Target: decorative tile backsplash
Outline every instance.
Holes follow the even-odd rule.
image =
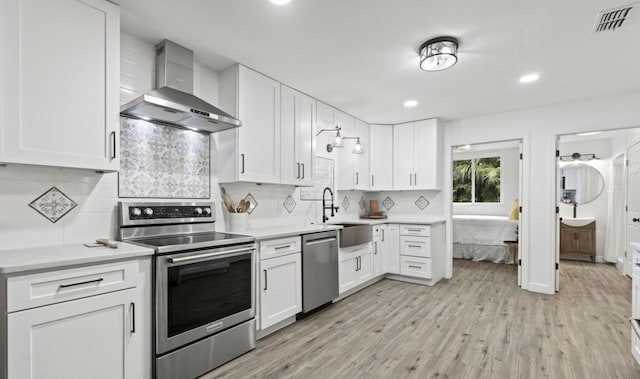
[[[296,206],[296,202],[295,201],[291,195],[288,195],[283,204],[284,208],[289,212],[287,213],[292,213]]]
[[[144,121],[122,118],[120,139],[121,153],[119,179],[119,196],[133,198],[182,198],[205,199],[210,198],[210,136],[206,134],[159,125]]]
[[[253,212],[258,205],[258,203],[257,201],[251,193],[248,193],[244,198],[245,201],[249,201],[249,205],[250,204],[248,209],[247,212],[249,214],[253,213]]]
[[[361,210],[365,210],[366,205],[367,203],[364,198],[365,197],[361,197],[359,201],[359,205]]]
[[[395,204],[395,203],[391,198],[387,196],[382,202],[381,204],[388,210],[390,210]]]
[[[54,224],[78,205],[57,188],[53,186],[43,194],[28,205]]]
[[[334,160],[320,157],[316,157],[315,174],[315,181],[316,183],[314,187],[302,187],[300,190],[300,200],[312,200],[321,201],[324,188],[329,187],[335,195],[334,184],[334,178],[335,174],[334,167]]]
[[[423,196],[421,196],[416,200],[415,205],[422,211],[430,204],[428,200]]]
[[[346,211],[348,210],[350,206],[350,202],[347,196],[345,196],[342,202],[342,208]]]

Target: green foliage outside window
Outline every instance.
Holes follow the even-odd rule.
[[[500,202],[500,174],[501,168],[500,161],[500,157],[489,157],[487,158],[481,158],[462,160],[455,160],[453,163],[453,201],[460,203],[495,203]]]

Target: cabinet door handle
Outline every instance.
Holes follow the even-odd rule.
[[[300,163],[296,163],[297,167],[297,177],[295,178],[299,179],[300,177],[301,168],[300,167]]]
[[[135,303],[133,302],[130,303],[131,311],[131,327],[130,331],[132,334],[135,333],[135,328],[136,330],[135,323]]]
[[[384,243],[385,239],[385,229],[382,229],[381,232],[381,239]]]
[[[360,184],[359,183],[359,176],[358,172],[355,173],[356,177],[356,185]]]
[[[267,284],[268,277],[267,272],[267,270],[265,269],[263,270],[264,274],[264,285],[263,290],[265,290],[266,291],[268,287]]]
[[[300,179],[305,179],[305,167],[304,162],[302,165],[301,163],[302,169],[302,178]]]
[[[111,159],[115,159],[116,157],[116,133],[117,132],[113,131],[110,133],[111,145],[112,149],[111,154]]]
[[[410,186],[413,185],[412,180],[412,175],[410,172],[409,176],[410,180]]]
[[[241,174],[244,174],[245,172],[245,155],[243,154],[241,154]]]
[[[99,283],[103,281],[105,279],[101,278],[96,279],[80,282],[69,284],[62,284],[58,286],[61,288],[65,288],[77,286],[87,284],[95,283]]]
[[[414,173],[414,185],[417,185],[417,175],[418,174]]]
[[[374,175],[373,173],[371,176],[371,185],[373,188],[375,184]]]
[[[377,250],[378,242],[374,242],[374,255],[377,255]]]

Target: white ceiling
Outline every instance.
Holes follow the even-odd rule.
[[[292,0],[287,6],[276,6],[265,0],[115,0],[121,5],[122,27],[125,32],[154,43],[168,38],[195,51],[197,61],[218,70],[238,61],[371,123],[395,123],[433,117],[454,119],[640,90],[640,19],[614,32],[590,34],[598,11],[626,4],[628,0],[539,0],[533,1],[491,0],[480,1],[458,0],[439,1],[423,0]],[[451,69],[433,74],[419,70],[418,48],[425,40],[440,35],[451,35],[460,38],[459,63]],[[540,81],[527,85],[518,84],[518,77],[529,72],[540,72]],[[420,105],[412,109],[405,109],[402,104],[406,99],[417,99]]]

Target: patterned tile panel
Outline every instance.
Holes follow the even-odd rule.
[[[334,178],[335,174],[334,169],[334,160],[320,157],[316,157],[315,174],[315,187],[302,187],[300,190],[300,200],[312,200],[321,201],[324,188],[329,187],[335,194],[334,185]]]
[[[422,211],[430,204],[428,200],[423,196],[421,196],[416,200],[415,205]]]
[[[390,210],[395,204],[395,203],[391,198],[387,196],[382,202],[381,204],[388,210]]]
[[[245,196],[244,200],[249,201],[250,203],[250,205],[247,211],[248,214],[252,214],[255,209],[258,205],[258,203],[251,193],[249,193]]]
[[[119,196],[130,198],[185,198],[204,199],[210,197],[210,139],[209,135],[187,130],[179,129],[138,120],[121,118],[121,153],[119,177]]]
[[[292,213],[296,206],[296,202],[295,201],[291,195],[288,195],[283,204],[284,208],[289,212],[287,213]]]
[[[54,224],[77,206],[77,204],[54,186],[52,187],[43,194],[31,202],[29,206]]]
[[[359,201],[359,205],[361,210],[365,210],[366,204],[367,204],[364,198],[362,196]]]
[[[341,204],[342,204],[342,208],[346,211],[348,210],[350,206],[350,202],[347,196],[345,196]]]

